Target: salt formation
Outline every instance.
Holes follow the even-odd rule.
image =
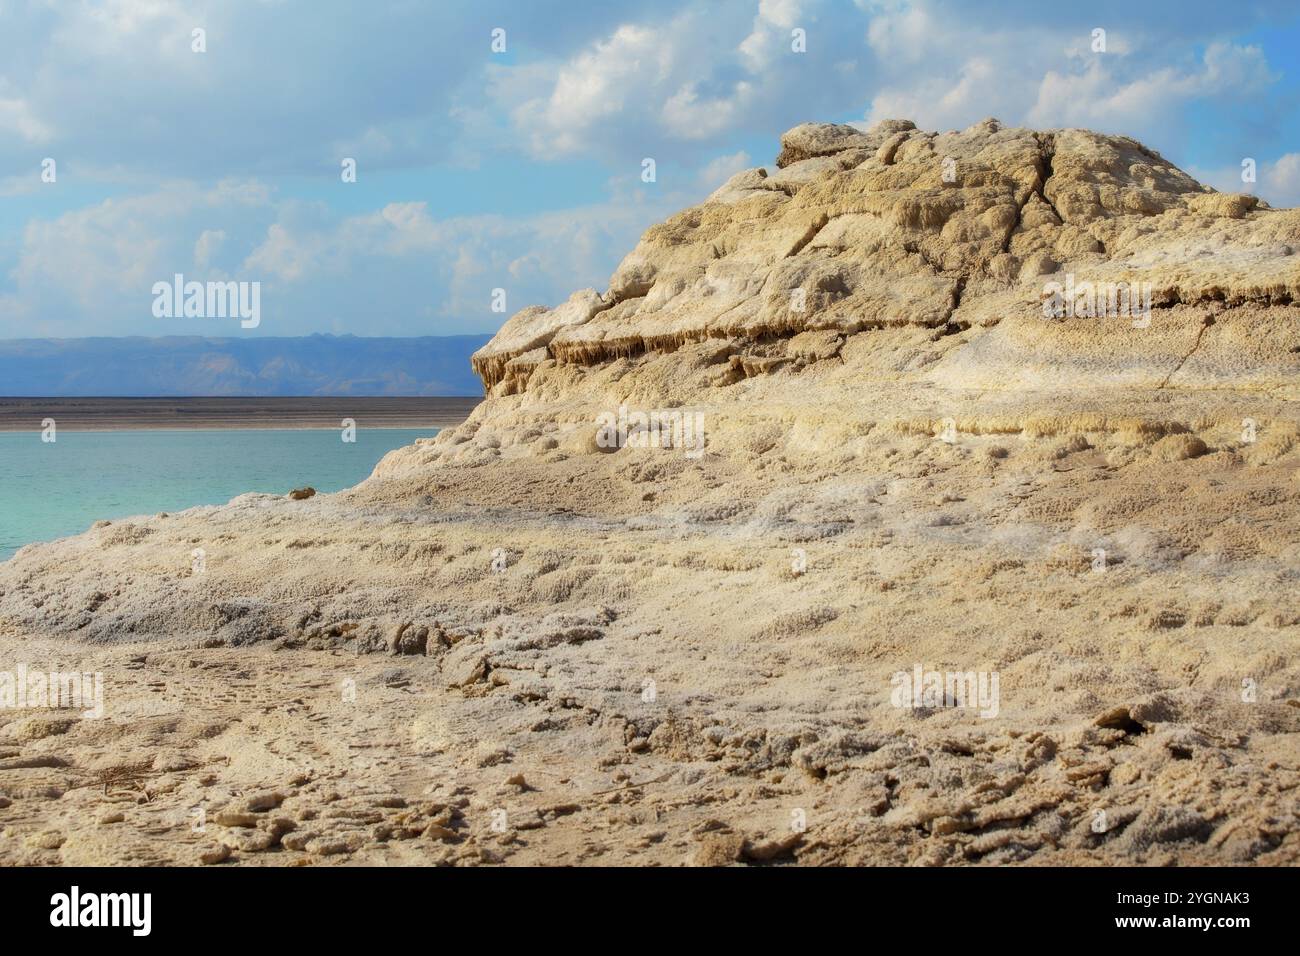
[[[5,659],[64,657],[105,676],[105,721],[0,714],[1,858],[8,862],[273,861],[585,863],[1297,863],[1300,519],[1300,376],[1300,212],[1204,188],[1140,142],[1086,131],[1009,129],[990,119],[959,133],[929,134],[902,120],[860,129],[811,123],[785,133],[775,171],[743,171],[698,205],[648,230],[602,290],[518,312],[473,359],[489,395],[464,424],[389,455],[356,490],[298,500],[247,494],[222,507],[102,523],[77,538],[26,548],[0,570],[0,643]],[[140,782],[152,798],[104,816],[117,786],[84,786],[99,775]],[[205,833],[163,823],[199,803],[221,811]],[[692,423],[692,442],[663,441],[664,423]]]

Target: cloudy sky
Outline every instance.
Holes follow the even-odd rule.
[[[807,120],[867,123],[889,117],[911,118],[925,129],[961,128],[991,115],[1011,124],[1088,127],[1135,136],[1217,189],[1239,190],[1242,158],[1258,162],[1257,192],[1275,205],[1300,205],[1300,8],[1294,0],[1066,2],[921,0],[205,0],[0,0],[0,337],[199,334],[222,335],[422,335],[493,331],[505,317],[491,310],[493,288],[506,289],[508,310],[560,301],[575,287],[600,287],[644,227],[703,197],[737,169],[772,164],[780,131]],[[180,272],[188,279],[260,281],[263,323],[252,331],[229,319],[155,319],[151,286]],[[645,157],[656,159],[657,182],[640,179]],[[341,163],[355,158],[357,182],[343,182]],[[795,29],[806,31],[806,53],[791,50]],[[1096,28],[1106,30],[1106,52],[1091,49]],[[504,30],[505,52],[491,49],[496,29]],[[193,50],[201,27],[207,51]],[[52,158],[55,182],[42,180]]]

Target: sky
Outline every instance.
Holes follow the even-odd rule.
[[[605,289],[610,274],[646,227],[703,198],[736,171],[773,164],[782,131],[807,120],[857,124],[907,117],[924,129],[961,129],[986,117],[1037,128],[1080,126],[1136,137],[1202,181],[1225,191],[1254,191],[1275,206],[1300,205],[1300,9],[1296,1],[959,2],[955,0],[221,0],[0,0],[0,338],[148,335],[435,335],[493,331],[518,308],[561,303],[575,288]],[[251,329],[233,317],[157,316],[153,288],[180,273],[187,281],[260,283],[260,322]],[[1241,163],[1255,160],[1257,183],[1242,184]],[[646,158],[655,160],[655,182],[642,181]],[[344,161],[355,160],[355,182],[344,181]]]

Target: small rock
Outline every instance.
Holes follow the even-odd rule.
[[[393,653],[404,655],[424,655],[428,644],[429,628],[424,626],[416,628],[411,622],[405,622],[398,627],[392,642]]]
[[[123,822],[125,819],[125,814],[121,812],[111,812],[101,816],[98,820],[98,825],[109,825]]]
[[[204,865],[212,865],[222,863],[230,857],[231,853],[231,847],[225,844],[221,844],[212,849],[202,852],[199,857],[200,863]]]
[[[304,500],[309,498],[315,496],[316,492],[314,488],[308,486],[306,487],[292,490],[287,496],[292,500]]]
[[[932,819],[929,824],[929,828],[932,835],[940,836],[963,831],[968,828],[969,824],[959,818],[945,815]]]
[[[264,831],[240,828],[223,831],[218,838],[221,843],[235,849],[245,852],[259,852],[270,848],[278,842],[277,837]]]
[[[275,841],[280,841],[283,836],[297,830],[297,823],[291,819],[286,817],[277,817],[266,823],[265,829],[272,836]]]
[[[1162,805],[1152,805],[1144,809],[1124,833],[1123,842],[1132,850],[1146,850],[1157,844],[1173,843],[1188,840],[1203,842],[1213,829],[1211,822],[1196,812],[1186,807],[1166,807]]]
[[[1164,462],[1173,462],[1200,457],[1208,452],[1208,448],[1204,441],[1193,435],[1184,433],[1165,436],[1152,446],[1152,452],[1155,457]]]
[[[509,762],[513,756],[512,752],[506,748],[487,745],[480,748],[477,758],[477,766],[481,768],[491,767],[503,763]]]
[[[726,833],[708,833],[701,840],[693,860],[695,866],[708,867],[724,866],[738,862],[745,847],[745,840],[742,834],[728,832]]]
[[[463,676],[451,685],[463,688],[468,688],[478,683],[487,681],[491,671],[491,666],[488,656],[482,655],[465,671]]]
[[[758,862],[768,861],[791,854],[796,847],[802,842],[803,836],[802,832],[794,832],[786,836],[757,843],[746,841],[742,850],[742,855],[746,859]]]
[[[345,820],[365,824],[371,824],[381,822],[384,815],[378,811],[361,809],[343,806],[326,809],[323,814],[323,818],[330,819]]]
[[[729,826],[724,822],[715,818],[709,818],[696,825],[691,832],[698,837],[708,833],[729,830]]]
[[[1123,763],[1114,768],[1111,772],[1109,778],[1109,782],[1113,785],[1123,786],[1137,781],[1141,776],[1142,772],[1140,768],[1131,763]]]
[[[450,825],[456,815],[454,809],[447,807],[430,814],[431,818],[429,822],[441,826],[445,827]]]
[[[346,837],[321,837],[307,842],[304,847],[307,852],[319,856],[339,855],[353,852],[361,846],[361,837],[354,835],[350,835]]]
[[[259,818],[255,814],[248,812],[228,810],[223,810],[216,815],[215,822],[222,826],[232,828],[253,828],[257,826]]]
[[[432,823],[424,830],[424,836],[433,839],[445,842],[455,839],[457,835],[455,831],[445,826],[440,825],[436,823]]]
[[[288,849],[298,851],[305,850],[308,844],[319,839],[321,835],[317,832],[307,831],[298,831],[284,835],[281,840],[281,845]]]
[[[528,810],[510,814],[510,822],[514,829],[524,831],[538,829],[544,826],[545,822],[542,816],[535,810]]]
[[[40,715],[31,717],[21,721],[14,725],[11,731],[14,738],[21,743],[30,742],[52,736],[65,734],[72,726],[78,722],[78,718],[64,717],[53,717]]]
[[[37,849],[58,850],[66,841],[66,835],[59,831],[53,830],[48,830],[33,835],[26,840],[27,844]]]
[[[277,791],[267,791],[248,796],[244,802],[244,806],[247,811],[254,813],[265,812],[277,808],[285,799],[284,795]]]

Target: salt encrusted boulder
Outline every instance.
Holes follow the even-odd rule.
[[[508,320],[489,343],[475,353],[472,359],[474,370],[486,380],[500,380],[508,362],[513,358],[546,345],[557,333],[569,326],[585,323],[605,306],[604,298],[592,288],[573,293],[567,301],[554,309],[532,306],[517,313]]]
[[[1035,351],[1062,356],[1062,375],[1105,374],[1119,324],[1067,329],[1042,323],[1042,300],[1053,281],[1147,287],[1154,308],[1182,309],[1178,326],[1149,337],[1111,367],[1165,369],[1165,358],[1200,336],[1202,306],[1245,308],[1237,324],[1259,321],[1261,308],[1289,308],[1300,286],[1300,260],[1294,254],[1300,213],[1270,209],[1251,195],[1216,194],[1135,140],[1075,129],[1040,132],[1003,126],[991,118],[960,132],[925,133],[906,120],[886,120],[865,131],[836,124],[803,124],[784,134],[776,173],[757,168],[736,174],[702,203],[650,228],[616,270],[605,293],[584,289],[553,310],[534,306],[517,313],[473,360],[488,389],[508,380],[507,392],[526,388],[530,372],[547,363],[597,365],[647,352],[672,352],[690,343],[785,340],[814,329],[849,336],[878,329],[912,327],[950,331],[1008,326],[931,370],[943,383],[985,387],[1015,384]],[[1295,364],[1279,341],[1264,366],[1291,371]],[[1198,371],[1220,346],[1217,332],[1183,377]],[[1221,379],[1222,373],[1206,366],[1203,375]]]

